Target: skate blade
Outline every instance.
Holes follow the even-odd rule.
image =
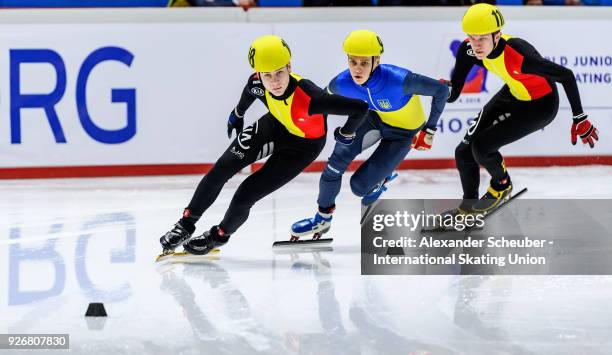
[[[220,249],[214,249],[206,255],[196,255],[188,253],[184,251],[167,253],[162,253],[156,257],[155,262],[169,261],[172,262],[187,262],[201,260],[216,260],[220,259],[216,255],[220,253]]]
[[[465,230],[465,229],[460,231],[451,226],[435,226],[433,227],[426,227],[422,228],[420,232],[423,233],[428,232],[432,233],[441,232],[461,232]]]
[[[485,214],[485,220],[489,218],[500,210],[508,207],[512,202],[523,194],[527,192],[527,188],[523,188],[518,192],[514,194],[509,196],[507,200],[500,204],[495,208]]]
[[[484,220],[488,220],[492,216],[499,212],[501,210],[508,207],[513,201],[529,190],[526,188],[524,188],[515,194],[511,195],[503,202],[491,210],[487,212],[474,212],[470,214],[475,215],[479,214],[483,216]],[[462,231],[457,230],[452,227],[436,227],[432,228],[423,228],[420,233],[433,232],[466,232],[483,230],[483,227],[470,227],[466,228]]]
[[[333,242],[333,238],[322,238],[320,239],[311,239],[292,241],[278,241],[273,243],[273,248],[283,248],[306,247],[325,247]]]
[[[166,259],[170,258],[171,256],[175,254],[173,251],[169,251],[167,252],[163,252],[160,254],[155,258],[155,262],[159,262]]]
[[[439,226],[441,227],[422,228],[420,231],[421,235],[423,233],[452,233],[454,232],[459,233],[463,233],[483,230],[483,228],[474,226],[475,227],[466,227],[462,229],[457,229],[451,226]]]
[[[334,251],[333,247],[329,246],[307,246],[301,245],[303,246],[296,246],[276,247],[272,249],[273,255],[286,255],[303,254],[326,253]]]

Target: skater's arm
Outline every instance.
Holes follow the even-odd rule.
[[[342,134],[352,135],[363,122],[365,119],[369,108],[368,104],[361,100],[346,97],[339,95],[325,93],[316,100],[311,103],[311,111],[325,114],[342,115],[348,116],[347,121],[341,129]]]
[[[343,134],[349,135],[353,134],[365,119],[369,107],[367,103],[358,99],[354,99],[334,94],[330,94],[320,89],[313,83],[305,79],[300,81],[300,85],[312,98],[309,108],[309,114],[328,114],[348,116],[347,120],[341,130]]]
[[[330,94],[336,94],[338,93],[337,88],[337,82],[336,84],[337,78],[333,78],[325,89],[326,92]]]
[[[534,74],[539,75],[551,81],[561,83],[568,98],[574,116],[582,114],[583,110],[576,80],[573,71],[567,68],[542,57],[531,44],[521,39],[514,38],[509,41],[509,44],[523,55],[523,60],[521,68],[522,72],[528,74]]]
[[[414,73],[410,73],[405,79],[403,85],[405,95],[406,94],[414,94],[424,96],[432,96],[432,100],[430,114],[425,126],[425,128],[435,129],[439,118],[440,117],[445,106],[446,101],[449,95],[448,86],[438,81],[431,78]]]
[[[250,76],[248,81],[244,88],[239,101],[235,108],[235,112],[239,117],[243,117],[248,109],[256,99],[256,93],[261,93],[262,98],[265,92],[257,74],[252,74],[254,75]]]
[[[446,102],[454,102],[459,97],[465,83],[465,81],[473,65],[477,64],[482,66],[482,62],[475,57],[472,49],[468,42],[464,41],[460,46],[457,52],[455,66],[452,72],[451,79],[451,87],[452,85],[451,93]]]

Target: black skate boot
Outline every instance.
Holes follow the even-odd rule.
[[[162,246],[163,250],[162,254],[167,254],[172,252],[185,241],[189,239],[192,235],[195,230],[195,227],[183,226],[180,221],[175,224],[173,228],[160,238],[160,243]]]
[[[229,239],[229,235],[225,234],[225,232],[218,226],[213,226],[210,230],[205,232],[201,235],[192,238],[183,243],[183,247],[185,251],[191,254],[198,255],[205,255],[207,254],[216,248],[226,244]]]
[[[455,224],[448,221],[455,221],[455,216],[462,215],[475,214],[473,207],[474,204],[480,200],[476,199],[463,199],[458,207],[440,213],[441,219],[440,221],[434,221],[433,225],[428,225],[423,228],[423,230],[428,231],[456,231]]]
[[[491,181],[491,183],[486,192],[481,199],[476,202],[472,208],[475,213],[487,214],[493,211],[510,199],[513,187],[509,175],[505,178],[498,182]]]
[[[463,199],[458,207],[444,212],[442,214],[443,216],[447,215],[454,216],[459,214],[463,214],[465,215],[474,213],[473,207],[478,200],[479,199]]]

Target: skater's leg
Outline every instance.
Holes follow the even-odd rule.
[[[187,208],[191,218],[184,217],[182,221],[187,222],[197,220],[212,204],[215,201],[226,182],[237,173],[244,168],[259,159],[261,159],[273,144],[271,140],[274,127],[267,114],[259,120],[244,129],[234,140],[218,160],[213,167],[202,179],[198,185],[194,194]]]
[[[496,208],[510,197],[513,187],[502,157],[498,148],[518,140],[548,125],[555,118],[558,108],[558,97],[556,91],[554,92],[540,99],[527,102],[516,102],[508,112],[501,116],[491,125],[485,128],[481,133],[472,140],[472,152],[477,162],[486,168],[491,176],[490,186],[485,194],[473,207],[473,211],[487,213]]]
[[[313,218],[308,218],[297,221],[291,227],[292,240],[308,235],[325,233],[330,229],[332,218],[332,214],[335,209],[335,200],[341,189],[342,176],[354,158],[364,150],[375,144],[381,137],[380,132],[374,122],[378,118],[375,114],[370,112],[366,121],[356,132],[355,141],[349,145],[344,145],[336,142],[334,150],[327,163],[319,182],[318,210]]]
[[[479,165],[473,153],[473,140],[482,134],[483,130],[492,125],[495,120],[504,115],[504,111],[511,99],[511,95],[505,86],[485,105],[475,118],[473,122],[469,127],[463,139],[457,146],[455,150],[455,162],[459,174],[463,192],[464,207],[467,208],[477,200],[479,196],[479,190],[480,176]]]
[[[385,178],[391,174],[405,157],[409,151],[414,131],[401,139],[388,140],[383,138],[374,152],[357,170],[352,176],[350,180],[351,190],[357,196],[362,197],[367,195],[373,191]]]
[[[479,198],[478,193],[480,178],[479,166],[472,153],[472,148],[470,142],[462,140],[456,148],[455,151],[455,158],[456,166],[458,170],[463,191],[463,199],[466,200]]]
[[[275,142],[278,148],[264,164],[262,168],[249,176],[239,186],[221,223],[212,227],[210,230],[199,236],[190,239],[182,245],[186,251],[193,254],[206,254],[215,248],[226,243],[231,235],[245,222],[254,203],[258,201],[287,183],[300,173],[319,155],[325,144],[325,137],[314,140],[301,139],[293,136],[288,137],[289,133],[277,134],[278,138]]]
[[[364,150],[370,147],[380,140],[381,136],[380,132],[373,122],[376,118],[373,113],[370,113],[365,123],[357,130],[355,140],[351,145],[347,145],[336,143],[334,150],[328,161],[319,181],[319,195],[317,201],[320,211],[324,212],[332,210],[335,206],[335,199],[339,193],[341,188],[342,176],[354,158]]]
[[[232,143],[219,159],[211,170],[200,182],[189,205],[185,210],[181,219],[175,224],[173,228],[160,238],[160,243],[165,252],[172,251],[190,237],[195,230],[195,224],[203,213],[216,199],[226,181],[239,171],[260,157],[263,149],[269,145],[274,128],[269,116],[265,115],[242,132]]]
[[[238,188],[222,221],[219,225],[223,231],[228,234],[234,233],[247,219],[251,208],[255,203],[292,180],[310,164],[318,156],[324,145],[324,140],[318,140],[310,145],[309,150],[288,147],[272,154],[260,170],[257,171],[244,180]]]
[[[501,147],[507,145],[543,128],[552,122],[558,110],[558,97],[555,92],[541,99],[525,103],[520,103],[508,109],[508,112],[501,116],[491,125],[482,130],[472,141],[472,153],[477,162],[487,170],[491,176],[491,180],[494,184],[502,180],[508,176],[505,167],[502,156],[499,151]]]

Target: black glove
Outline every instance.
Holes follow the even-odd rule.
[[[351,135],[347,135],[343,133],[341,133],[341,131],[340,127],[337,127],[334,131],[334,136],[336,141],[341,144],[348,145],[352,144],[355,138],[355,132]]]
[[[440,83],[448,86],[448,94],[447,101],[449,100],[453,93],[452,82],[448,80],[444,79],[440,78],[442,79],[438,79],[438,83],[439,81]]]
[[[242,131],[244,126],[244,122],[243,117],[239,117],[236,113],[234,108],[230,114],[228,120],[227,126],[227,130],[228,138],[231,138],[232,132],[232,130],[236,129],[236,136],[238,136]]]

